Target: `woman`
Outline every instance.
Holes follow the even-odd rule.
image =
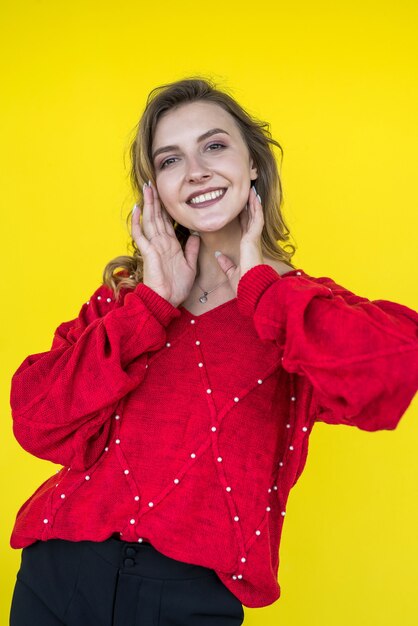
[[[11,401],[15,437],[28,452],[64,466],[41,486],[18,511],[10,546],[23,549],[12,603],[11,624],[73,625],[148,624],[165,625],[242,624],[244,607],[263,607],[279,599],[278,552],[287,499],[305,464],[310,433],[315,421],[355,426],[364,430],[394,429],[416,393],[418,376],[417,313],[401,304],[356,296],[327,277],[313,278],[291,264],[294,246],[282,246],[289,234],[281,213],[281,184],[272,148],[280,145],[269,136],[267,125],[250,117],[234,99],[204,79],[186,79],[161,87],[150,94],[132,146],[132,182],[139,198],[130,218],[134,255],[115,258],[105,269],[102,283],[75,319],[58,326],[50,351],[28,356],[12,378]]]

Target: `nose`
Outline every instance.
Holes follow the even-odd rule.
[[[196,157],[194,158],[192,157],[188,159],[186,167],[186,177],[187,181],[192,182],[196,181],[205,180],[211,177],[211,173],[203,161]]]

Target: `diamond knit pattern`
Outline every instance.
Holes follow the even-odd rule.
[[[299,268],[280,275],[266,263],[247,270],[238,283],[237,297],[199,315],[174,306],[142,282],[133,289],[123,289],[117,301],[108,286],[99,286],[74,319],[57,326],[50,351],[29,355],[13,375],[10,393],[14,435],[25,451],[62,466],[19,508],[10,541],[12,548],[22,548],[38,540],[61,539],[103,541],[116,532],[125,542],[148,540],[161,552],[174,559],[211,568],[246,607],[264,607],[279,599],[279,546],[289,493],[305,467],[310,432],[317,421],[352,426],[368,431],[395,428],[418,390],[418,313],[401,304],[357,296],[327,277],[313,278]]]

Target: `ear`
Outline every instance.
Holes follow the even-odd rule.
[[[252,158],[250,160],[250,177],[252,181],[256,180],[258,177],[258,171],[256,167],[254,167],[254,162]]]

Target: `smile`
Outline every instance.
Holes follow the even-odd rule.
[[[220,189],[215,191],[200,195],[194,198],[186,203],[197,208],[202,208],[208,206],[217,202],[220,198],[224,196],[227,190],[225,189]]]

